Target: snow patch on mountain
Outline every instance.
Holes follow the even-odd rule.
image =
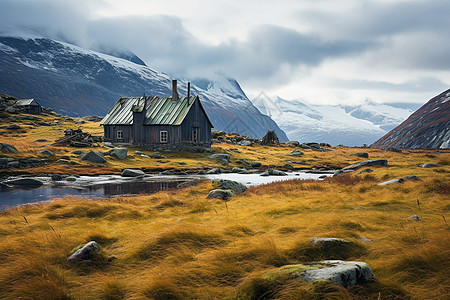
[[[262,112],[272,117],[277,123],[286,133],[291,140],[297,140],[303,142],[324,142],[334,145],[360,146],[364,144],[370,144],[385,134],[392,128],[398,125],[411,114],[411,110],[393,107],[386,104],[378,104],[368,101],[366,103],[356,106],[347,106],[339,105],[335,106],[317,105],[312,105],[296,100],[290,101],[277,97],[273,99],[263,95],[263,97],[258,97],[254,103]]]

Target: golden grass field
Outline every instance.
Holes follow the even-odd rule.
[[[447,299],[450,292],[450,241],[449,237],[450,207],[450,151],[415,150],[410,153],[396,153],[373,149],[338,147],[326,152],[302,151],[306,154],[297,158],[285,156],[295,148],[287,146],[260,146],[248,147],[217,143],[212,149],[232,154],[232,163],[227,167],[236,166],[236,159],[243,158],[262,162],[265,167],[284,165],[287,160],[304,161],[306,167],[326,165],[340,167],[363,160],[349,154],[368,151],[370,159],[387,159],[390,167],[372,167],[374,172],[364,175],[358,171],[321,181],[306,181],[294,180],[253,187],[227,201],[204,199],[213,186],[209,181],[187,188],[131,197],[119,197],[108,199],[89,199],[68,197],[50,202],[7,209],[0,213],[0,299]],[[274,282],[262,281],[259,274],[283,265],[315,261],[327,258],[364,261],[372,268],[376,279],[363,285],[345,288],[327,282],[305,283],[288,278]],[[120,172],[124,167],[141,168],[149,172],[164,168],[180,170],[195,170],[216,166],[217,162],[204,158],[208,154],[162,153],[170,163],[158,164],[155,160],[136,157],[121,161],[109,158],[105,168],[94,168],[85,163],[67,168],[54,161],[76,149],[49,147],[56,155],[47,166],[23,171],[35,173],[91,174]],[[65,128],[78,128],[100,135],[103,129],[96,123],[88,122],[80,126],[68,123],[50,127],[24,127],[24,132],[8,132],[0,137],[0,141],[15,145],[20,153],[8,156],[17,158],[34,157],[40,148],[33,141],[39,138],[53,140],[62,135]],[[307,242],[312,237],[340,237],[353,242],[353,247],[338,253],[322,253]],[[92,240],[98,241],[103,251],[91,262],[78,265],[65,261],[75,248]],[[377,186],[381,181],[417,174],[421,180],[386,186]],[[420,168],[419,164],[429,162],[441,164],[436,168]],[[241,154],[229,152],[229,148],[238,148]],[[419,223],[407,217],[419,215]],[[368,238],[372,242],[362,242],[361,236]],[[176,163],[181,160],[187,163],[182,166]],[[128,149],[131,156],[135,149]]]

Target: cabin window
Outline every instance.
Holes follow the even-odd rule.
[[[116,136],[118,140],[122,140],[123,138],[123,131],[117,131],[116,134]]]
[[[168,141],[168,132],[166,131],[160,131],[160,143],[167,143]]]
[[[199,130],[199,128],[198,127],[194,127],[193,129],[192,136],[192,141],[194,142],[198,142]]]

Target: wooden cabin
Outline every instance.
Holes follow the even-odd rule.
[[[15,104],[14,103],[14,108],[29,114],[42,114],[42,106],[34,99],[24,99],[22,100],[17,100]]]
[[[202,105],[198,96],[190,96],[189,85],[188,86],[188,97],[178,97],[176,89],[176,80],[174,80],[172,97],[145,96],[141,97],[128,97],[119,99],[100,123],[104,128],[104,138],[114,143],[136,145],[140,146],[165,145],[187,143],[191,143],[201,145],[209,148],[211,144],[211,129],[213,126],[208,117]]]

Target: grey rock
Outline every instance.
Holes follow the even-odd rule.
[[[419,181],[420,179],[418,176],[414,175],[410,175],[402,177],[402,178],[406,180]]]
[[[86,153],[82,150],[76,150],[72,152],[73,154],[78,155],[82,155]]]
[[[417,216],[411,216],[407,218],[418,222],[419,220],[420,222],[420,218]]]
[[[54,156],[54,153],[49,150],[45,149],[43,150],[41,150],[37,152],[38,154],[50,157],[50,156]]]
[[[368,153],[362,152],[360,153],[354,153],[349,155],[351,156],[355,156],[363,158],[369,158],[369,157]]]
[[[73,176],[69,176],[65,178],[66,181],[73,182],[77,180],[77,178]]]
[[[233,149],[229,149],[229,151],[236,153],[241,153],[238,149],[234,148]]]
[[[247,174],[248,172],[248,171],[242,168],[234,167],[233,167],[231,171],[232,173]]]
[[[262,164],[259,162],[252,162],[250,163],[252,168],[259,168]]]
[[[396,148],[390,147],[386,147],[388,148],[384,148],[383,150],[388,152],[392,152],[401,153],[402,151]]]
[[[380,186],[382,186],[394,184],[403,183],[405,180],[402,178],[396,178],[398,179],[394,179],[384,182],[377,184]]]
[[[145,174],[142,170],[132,169],[124,169],[122,172],[121,176],[126,177],[135,177],[143,175],[145,175]]]
[[[368,168],[366,169],[365,169],[361,171],[360,170],[360,174],[365,173],[372,173],[373,171],[373,170]]]
[[[298,150],[295,150],[290,153],[285,155],[292,156],[300,156],[304,154],[304,153]]]
[[[101,164],[97,164],[97,167],[104,168],[102,167],[107,167],[105,165]]]
[[[152,158],[157,159],[165,158],[159,154],[161,153],[159,152],[155,152],[149,156]]]
[[[431,163],[424,163],[426,164],[422,164],[421,167],[423,168],[427,168],[440,167],[440,166],[439,164]]]
[[[61,181],[63,180],[63,176],[59,174],[54,174],[51,176],[51,180],[54,181]]]
[[[212,154],[205,157],[213,159],[219,160],[217,159],[224,160],[228,160],[230,159],[230,155],[225,153],[214,153],[216,154]]]
[[[160,172],[160,175],[174,175],[174,172],[172,171],[167,170]]]
[[[182,161],[177,161],[176,163],[180,165],[186,165],[186,163]]]
[[[107,161],[103,155],[103,154],[97,151],[94,151],[92,150],[81,156],[81,158],[83,161],[87,161],[95,163],[106,163]]]
[[[115,146],[110,142],[104,142],[104,146],[109,148],[113,148]]]
[[[207,199],[216,198],[216,199],[227,200],[234,195],[233,191],[229,190],[217,189],[215,189],[210,191],[207,197]]]
[[[139,156],[144,155],[146,155],[144,153],[138,150],[136,150],[135,153],[137,155],[141,155]]]
[[[21,179],[10,180],[3,183],[10,185],[23,187],[30,188],[37,188],[43,185],[43,182],[40,181],[32,178],[19,178]]]
[[[360,162],[347,166],[342,169],[343,171],[348,170],[352,170],[354,171],[358,169],[363,167],[374,166],[382,166],[387,167],[388,165],[388,164],[387,160],[382,159],[380,160],[368,160]]]
[[[7,163],[5,168],[8,169],[16,169],[20,168],[20,163],[17,161],[12,161]]]
[[[80,125],[82,124],[85,124],[86,122],[82,120],[79,120],[74,123]]]
[[[287,176],[287,174],[285,172],[274,169],[269,169],[265,170],[262,174],[259,175],[262,176]]]
[[[50,142],[46,139],[38,139],[33,142]]]
[[[219,187],[224,190],[232,190],[235,194],[239,194],[245,191],[247,188],[246,186],[238,182],[230,180],[222,179],[218,180],[214,180],[213,182],[213,185],[217,185]]]
[[[284,166],[283,164],[283,168],[287,170],[294,170],[294,167],[293,166],[289,164],[285,164]]]
[[[252,142],[248,140],[244,140],[240,142],[239,141],[239,145],[246,146],[252,146]]]
[[[72,163],[71,162],[71,160],[65,159],[59,159],[55,162],[59,163],[68,164]]]
[[[0,168],[5,168],[8,163],[16,161],[15,160],[15,159],[8,157],[2,157],[4,158],[0,158]]]
[[[212,168],[212,169],[206,172],[206,174],[218,174],[222,173],[222,172],[221,168],[219,168],[215,167],[217,168]]]
[[[344,239],[338,238],[328,238],[318,237],[314,237],[309,240],[309,242],[312,244],[319,244],[328,247],[336,245],[346,244],[350,243],[349,241]]]
[[[5,143],[0,143],[0,151],[4,153],[18,153],[18,150],[12,145]]]
[[[345,287],[363,283],[373,277],[374,275],[370,267],[366,263],[362,262],[349,261],[333,260],[328,260],[318,263],[324,267],[313,270],[306,270],[302,276],[303,281],[311,282],[319,280],[329,280],[335,283]]]
[[[108,151],[108,155],[109,155],[118,159],[122,160],[127,158],[127,148],[114,148]]]
[[[297,141],[289,141],[285,144],[295,146],[300,146],[300,143]]]
[[[77,250],[71,255],[68,257],[67,261],[73,263],[74,263],[87,260],[91,260],[95,255],[97,253],[101,250],[100,246],[97,242],[93,241],[90,241],[81,248]]]

